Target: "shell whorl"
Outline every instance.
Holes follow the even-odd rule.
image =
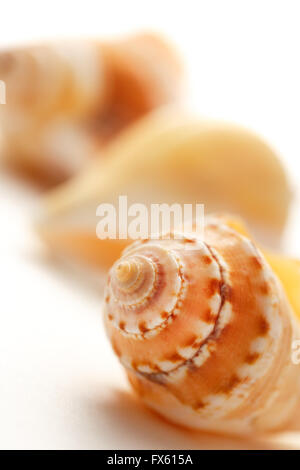
[[[107,291],[107,312],[108,328],[117,335],[116,341],[122,349],[120,357],[124,364],[139,371],[152,373],[169,372],[192,357],[199,346],[212,332],[223,301],[223,281],[219,263],[204,242],[183,237],[179,240],[148,241],[140,244],[136,243],[124,252],[123,256],[111,269]],[[201,290],[197,288],[196,277],[201,278]],[[185,244],[194,244],[193,250],[186,249]],[[193,309],[193,302],[198,304],[197,310]],[[153,352],[149,358],[148,348]],[[128,349],[128,343],[134,347]],[[136,347],[138,347],[138,361]],[[197,266],[194,265],[197,258]]]
[[[167,409],[173,399],[186,409],[200,417],[200,428],[206,427],[206,420],[236,419],[248,429],[273,407],[280,394],[278,387],[282,380],[295,380],[290,371],[290,352],[293,330],[289,307],[280,284],[261,254],[250,240],[229,227],[221,220],[211,218],[206,226],[204,240],[182,235],[179,239],[136,242],[126,249],[121,258],[112,268],[108,278],[106,298],[106,327],[114,350],[127,370],[132,385],[149,405],[175,421],[174,412]]]

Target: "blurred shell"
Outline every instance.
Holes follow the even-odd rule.
[[[123,240],[98,240],[96,236],[96,208],[103,202],[113,204],[117,210],[119,195],[127,195],[129,205],[136,202],[145,204],[149,211],[152,203],[204,203],[206,213],[216,211],[230,211],[243,217],[259,240],[271,245],[277,244],[286,221],[291,198],[289,183],[282,164],[272,149],[256,136],[241,127],[218,122],[198,120],[177,110],[173,109],[152,113],[124,132],[107,147],[105,163],[100,157],[77,177],[49,194],[43,201],[41,218],[38,229],[41,235],[54,250],[81,261],[98,266],[110,266],[127,243]]]
[[[31,172],[38,179],[56,183],[61,181],[76,173],[81,168],[109,141],[125,127],[156,107],[172,102],[181,94],[182,70],[180,62],[175,52],[159,35],[141,34],[115,41],[102,42],[95,40],[75,40],[55,42],[0,52],[0,78],[5,81],[7,89],[7,105],[0,108],[0,122],[4,130],[6,146],[5,155],[8,163],[16,169]],[[59,148],[67,139],[68,143],[66,151]]]

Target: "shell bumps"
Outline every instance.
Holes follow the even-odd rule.
[[[220,218],[210,217],[206,224],[204,241],[192,235],[178,234],[173,239],[149,240],[135,242],[125,250],[121,258],[113,265],[108,276],[105,306],[105,323],[113,349],[127,371],[129,379],[133,387],[146,404],[170,420],[188,427],[222,432],[247,433],[276,429],[285,424],[293,412],[298,401],[299,385],[299,371],[291,360],[291,344],[297,329],[282,286],[262,255],[251,240],[230,227]]]

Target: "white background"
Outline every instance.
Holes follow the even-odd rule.
[[[111,352],[101,324],[101,278],[95,282],[59,268],[38,247],[30,227],[37,204],[34,191],[2,175],[0,179],[0,213],[1,219],[0,242],[1,311],[0,316],[0,448],[205,448],[222,447],[245,448],[300,446],[300,433],[290,431],[268,440],[239,441],[190,433],[168,425],[142,407],[129,392],[122,370]],[[202,115],[234,121],[252,128],[273,145],[285,161],[295,193],[295,202],[286,243],[287,250],[300,256],[298,208],[297,204],[300,174],[300,59],[300,2],[287,0],[277,1],[214,1],[165,1],[121,1],[16,1],[0,3],[0,46],[39,39],[78,36],[105,36],[146,29],[161,31],[177,44],[185,60],[189,75],[189,105]]]

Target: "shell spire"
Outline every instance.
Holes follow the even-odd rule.
[[[174,422],[193,428],[224,432],[248,433],[280,428],[289,418],[298,402],[300,375],[291,358],[291,345],[297,331],[290,308],[281,285],[263,256],[250,239],[228,226],[222,218],[212,217],[206,223],[204,240],[182,234],[179,239],[138,241],[129,246],[112,268],[108,276],[105,310],[105,323],[113,349],[126,369],[131,384],[147,405]]]

